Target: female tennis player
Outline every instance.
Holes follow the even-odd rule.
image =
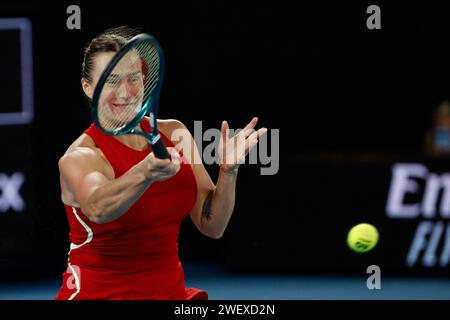
[[[155,157],[145,137],[131,134],[116,136],[105,134],[93,124],[70,146],[59,161],[61,198],[65,207],[70,229],[70,250],[68,256],[67,270],[63,273],[62,286],[55,299],[63,300],[82,299],[208,299],[207,291],[185,287],[184,274],[178,255],[177,240],[181,221],[189,215],[200,232],[209,237],[217,239],[223,235],[234,208],[236,180],[239,166],[266,129],[253,130],[257,123],[256,117],[240,133],[230,138],[227,133],[228,125],[226,121],[222,122],[219,150],[220,165],[217,183],[213,183],[204,166],[193,159],[200,159],[197,148],[180,149],[175,147],[179,141],[172,140],[173,133],[186,132],[183,138],[195,145],[192,135],[179,120],[157,120],[157,128],[170,155],[170,159],[160,159]],[[103,71],[116,52],[121,49],[133,33],[132,29],[118,28],[106,31],[92,40],[85,50],[82,68],[82,88],[87,97],[91,99],[97,83]],[[117,110],[127,105],[131,98],[126,86],[119,85],[112,102]],[[146,116],[137,127],[145,132],[150,132],[150,120]]]

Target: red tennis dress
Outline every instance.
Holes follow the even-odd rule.
[[[63,274],[61,289],[56,297],[57,300],[78,299],[174,299],[178,300],[191,299],[208,299],[207,291],[185,287],[184,272],[178,256],[178,235],[181,222],[189,213],[195,204],[197,190],[195,177],[190,165],[184,160],[179,171],[174,177],[165,181],[152,183],[149,187],[124,215],[109,223],[103,224],[92,223],[79,209],[65,205],[70,231],[70,239],[71,243],[68,260],[67,269]],[[112,136],[103,133],[92,124],[85,132],[90,136],[105,155],[115,172],[115,178],[119,177],[147,156],[152,151],[150,147],[143,151],[137,151],[127,146]],[[149,133],[150,127],[147,118],[140,123],[143,130]],[[174,146],[170,140],[160,133],[166,146]]]

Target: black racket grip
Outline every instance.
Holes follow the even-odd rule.
[[[171,158],[169,153],[162,139],[160,138],[151,146],[154,154],[157,158],[162,159],[169,159]]]

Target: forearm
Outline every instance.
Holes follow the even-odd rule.
[[[102,185],[95,190],[88,198],[84,209],[91,221],[98,223],[106,223],[114,220],[122,216],[145,191],[151,185],[151,180],[145,176],[143,166],[145,165],[141,162],[134,166],[123,175]]]
[[[206,200],[202,212],[202,224],[204,233],[214,238],[219,238],[222,236],[231,217],[234,209],[235,201],[235,194],[237,175],[237,171],[227,172],[220,170],[219,176],[216,185],[215,189]]]

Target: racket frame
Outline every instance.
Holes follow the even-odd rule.
[[[128,41],[114,56],[102,73],[95,88],[91,104],[91,116],[95,125],[104,133],[115,136],[127,134],[137,134],[145,137],[149,142],[155,154],[159,158],[168,158],[170,157],[160,135],[157,130],[157,118],[160,92],[163,80],[164,72],[164,57],[162,49],[156,38],[148,34],[141,33]],[[101,125],[97,114],[100,95],[108,77],[124,55],[128,53],[133,48],[144,42],[149,42],[158,50],[159,67],[158,82],[156,86],[143,103],[143,106],[136,116],[124,127],[118,130],[113,131],[105,130]],[[147,114],[149,115],[151,130],[149,134],[135,129],[137,126]]]

